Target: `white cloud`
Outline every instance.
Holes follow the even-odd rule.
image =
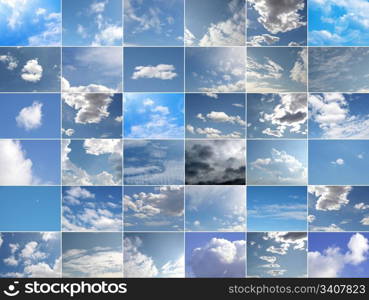
[[[214,128],[209,127],[201,128],[196,128],[196,129],[192,126],[191,125],[187,125],[187,129],[189,132],[194,131],[191,133],[195,133],[195,132],[200,135],[204,135],[208,138],[237,138],[235,139],[241,138],[242,134],[240,132],[236,131],[234,131],[228,134],[223,134],[222,131],[219,130]]]
[[[77,33],[83,38],[87,38],[88,36],[88,34],[85,27],[83,25],[79,24],[77,26]]]
[[[252,78],[261,79],[278,79],[282,77],[284,69],[280,65],[269,58],[268,57],[264,57],[264,63],[260,63],[251,58],[252,57],[247,57],[247,76]]]
[[[66,134],[65,135],[69,136],[68,137],[72,136],[75,132],[75,130],[70,128],[65,130],[65,129],[62,128],[62,132]]]
[[[186,46],[194,46],[196,42],[196,38],[188,28],[185,28],[184,35],[184,39]]]
[[[243,240],[231,241],[221,238],[212,238],[209,242],[202,247],[199,247],[192,250],[190,263],[192,271],[196,277],[240,277],[244,276],[246,248],[246,242]]]
[[[0,4],[6,5],[11,11],[11,13],[7,16],[7,20],[8,26],[11,30],[15,30],[22,22],[21,19],[22,21],[23,14],[27,7],[27,0],[0,0]]]
[[[10,70],[14,70],[18,65],[18,60],[9,54],[7,55],[0,55],[0,62],[7,64],[7,69]]]
[[[148,65],[150,66],[137,66],[135,67],[135,71],[132,76],[131,78],[133,79],[146,78],[152,78],[164,80],[170,80],[178,76],[178,74],[174,72],[176,70],[175,69],[174,65],[163,64],[159,64],[159,65],[154,66]]]
[[[62,97],[65,103],[71,107],[78,111],[77,112],[74,119],[76,123],[85,124],[99,123],[105,118],[109,117],[109,113],[108,109],[113,100],[112,98],[113,94],[111,93],[105,93],[93,94],[89,93],[69,94],[63,93]]]
[[[101,278],[118,277],[122,277],[122,265],[123,259],[121,250],[114,249],[107,247],[96,247],[89,251],[81,249],[71,249],[64,253],[63,254],[63,277],[97,277]]]
[[[315,215],[308,215],[307,219],[308,221],[308,223],[313,223],[316,219]]]
[[[178,260],[173,261],[169,261],[160,268],[160,273],[161,277],[168,278],[174,278],[172,277],[179,278],[183,278],[184,276],[184,256],[182,256],[177,259]]]
[[[34,101],[31,106],[26,107],[22,108],[16,118],[17,125],[20,127],[24,127],[27,131],[30,130],[39,128],[42,124],[42,110],[43,104],[39,102],[35,101]]]
[[[327,226],[310,226],[310,230],[313,231],[333,232],[343,232],[344,230],[335,224],[334,223]]]
[[[348,196],[352,189],[352,186],[308,186],[308,192],[318,198],[315,205],[315,209],[324,211],[339,210],[342,208],[340,207],[347,205],[349,202]]]
[[[265,261],[271,264],[274,264],[276,262],[277,258],[274,256],[262,256],[258,258],[260,258],[260,259]]]
[[[294,81],[304,84],[308,83],[307,82],[307,48],[303,48],[302,50],[298,52],[298,56],[296,61],[295,62],[293,67],[290,71],[290,78]]]
[[[365,238],[363,234],[357,233],[352,235],[347,245],[348,250],[344,255],[339,247],[329,247],[322,252],[316,251],[309,252],[308,255],[309,277],[339,277],[343,270],[347,265],[351,265],[356,266],[360,264],[368,259],[369,243],[367,238]]]
[[[35,179],[32,169],[32,161],[26,157],[26,154],[22,147],[21,143],[19,141],[11,140],[1,140],[0,143],[0,185],[28,185],[35,184]]]
[[[354,208],[360,210],[364,210],[369,209],[369,204],[366,204],[362,202],[360,203],[355,204]]]
[[[5,260],[3,260],[6,265],[11,266],[16,266],[20,263],[19,262],[13,255],[9,257],[4,259]]]
[[[126,237],[124,240],[124,264],[123,262],[124,270],[124,277],[138,277],[140,278],[145,277],[147,278],[152,277],[156,277],[159,273],[159,271],[155,264],[154,260],[150,257],[142,253],[139,249],[142,244],[142,240],[137,237],[130,238]]]
[[[104,1],[100,2],[95,2],[90,5],[90,9],[92,13],[100,13],[104,12],[106,4],[109,2],[107,1]]]
[[[304,9],[305,5],[304,0],[283,0],[279,1],[267,0],[250,0],[249,2],[258,13],[259,15],[258,22],[263,25],[265,29],[274,34],[282,32],[287,32],[298,28],[307,24],[303,20],[302,10]]]
[[[264,240],[273,240],[279,244],[279,248],[273,245],[267,248],[266,251],[269,252],[278,254],[282,255],[286,255],[289,249],[293,247],[293,250],[302,250],[300,251],[306,250],[307,234],[303,232],[267,232],[263,237]]]
[[[3,243],[3,240],[1,232],[0,235],[0,249]]]
[[[206,115],[207,118],[212,121],[222,123],[226,123],[237,124],[243,126],[247,125],[246,124],[244,120],[239,116],[230,116],[228,115],[224,112],[218,112],[212,111]]]
[[[96,156],[104,154],[116,154],[121,155],[122,149],[121,141],[118,139],[85,139],[83,145],[85,150],[87,154],[96,155]]]
[[[302,130],[302,126],[306,123],[307,117],[307,102],[306,95],[302,94],[280,94],[280,102],[275,106],[273,110],[274,111],[269,114],[261,111],[260,120],[262,122],[267,122],[275,128],[267,128],[261,132],[270,136],[283,137],[285,132],[287,130],[291,133],[295,133],[306,134],[306,130]]]
[[[61,277],[61,260],[60,256],[57,260],[56,258],[54,265],[51,267],[47,264],[45,262],[41,262],[31,265],[26,266],[24,269],[24,273],[25,273],[27,277],[36,278],[56,278]]]
[[[256,169],[262,172],[263,177],[258,179],[257,178],[253,179],[255,181],[262,180],[264,184],[268,183],[299,184],[305,184],[307,179],[307,168],[294,156],[289,154],[285,151],[280,151],[274,148],[271,151],[271,157],[263,158],[259,158],[254,161],[250,163],[251,170]]]
[[[183,186],[162,186],[156,188],[156,193],[148,193],[142,192],[132,195],[132,197],[125,195],[124,200],[124,210],[134,212],[134,216],[142,218],[149,218],[154,216],[160,214],[164,216],[182,216],[184,208],[183,197]]]
[[[369,135],[369,120],[368,116],[362,115],[363,116],[350,114],[349,105],[345,95],[340,93],[326,93],[324,94],[313,94],[309,96],[309,104],[311,117],[313,121],[317,123],[322,131],[322,138],[367,138]]]
[[[369,225],[369,217],[365,217],[359,222],[363,225]]]
[[[32,36],[28,38],[28,42],[29,46],[60,46],[61,40],[61,13],[53,13],[47,14],[43,13],[42,16],[44,18],[45,30],[37,35]]]
[[[122,40],[123,34],[122,28],[121,26],[113,25],[109,25],[105,27],[105,28],[95,35],[94,40],[92,44],[92,46],[108,45],[115,45],[113,44],[118,43]]]
[[[343,165],[344,164],[344,160],[342,158],[338,158],[338,159],[335,160],[337,161],[333,161],[330,163],[338,165]]]
[[[28,60],[26,64],[22,69],[22,73],[21,76],[23,80],[35,83],[41,80],[43,72],[43,70],[42,66],[38,63],[38,59],[31,59],[33,60]]]
[[[110,94],[115,92],[115,90],[107,87],[103,85],[91,84],[90,84],[86,86],[77,86],[75,87],[71,86],[67,79],[66,79],[62,77],[61,80],[62,90],[63,92],[74,93],[106,93]]]
[[[247,43],[248,46],[259,46],[268,45],[268,46],[278,42],[280,39],[279,37],[270,35],[271,34],[263,34],[261,35],[256,35],[251,37]]]

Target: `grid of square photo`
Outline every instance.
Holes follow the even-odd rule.
[[[269,0],[0,0],[0,216],[0,277],[66,277],[97,278],[116,277],[369,277],[369,39],[367,34],[369,7],[368,1]]]

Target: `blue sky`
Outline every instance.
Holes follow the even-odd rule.
[[[186,48],[186,92],[220,93],[241,92],[245,91],[245,48],[227,47],[203,47],[201,48]]]
[[[4,47],[0,49],[0,92],[60,92],[60,48],[52,47],[41,48],[39,47],[25,47],[21,48],[9,47]]]
[[[186,231],[245,231],[246,227],[246,192],[244,186],[186,186]]]
[[[95,93],[67,94],[62,94],[63,104],[63,128],[62,132],[64,137],[81,138],[122,138],[122,94],[104,93]]]
[[[309,273],[309,277],[331,277],[329,278],[340,277],[352,278],[359,277],[368,277],[369,263],[368,256],[369,246],[369,233],[357,232],[352,232],[350,233],[309,233],[309,251],[308,255]]]
[[[186,271],[186,277],[245,277],[245,264],[246,248],[245,233],[235,233],[230,232],[226,233],[186,233],[185,257],[186,257],[185,267]]]
[[[245,179],[246,157],[245,140],[186,140],[186,184],[193,185],[245,185]]]
[[[91,233],[74,232],[63,233],[62,239],[63,265],[63,277],[107,278],[108,277],[122,277],[122,265],[123,261],[122,244],[122,234],[118,232],[95,232]]]
[[[249,138],[306,138],[307,132],[307,98],[306,94],[247,94],[247,123],[248,121],[247,133]]]
[[[247,250],[247,275],[250,277],[259,277],[263,278],[268,277],[306,277],[307,271],[306,257],[307,237],[306,232],[265,232],[263,233],[247,233],[247,240],[248,245]]]
[[[175,185],[184,183],[184,148],[183,141],[179,140],[124,140],[124,184],[131,185]]]
[[[71,0],[63,0],[63,4],[62,8],[63,12],[63,46],[118,46],[122,45],[122,37],[123,33],[122,24],[122,0],[81,0],[77,1]]]
[[[369,53],[368,49],[360,47],[313,47],[309,49],[309,92],[350,92],[365,93],[369,91],[368,77],[369,75]]]
[[[184,190],[183,186],[126,186],[124,189],[124,221],[125,231],[184,231]]]
[[[248,184],[255,185],[305,185],[307,182],[307,142],[295,140],[282,141],[262,140],[263,141],[250,140],[247,144],[247,163],[248,167],[247,172],[248,176],[247,180]]]
[[[131,93],[126,93],[124,96],[124,136],[127,138],[184,138],[184,96],[183,94]]]
[[[122,53],[121,48],[105,47],[86,47],[82,48],[72,47],[70,48],[63,48],[62,52],[63,66],[63,75],[62,88],[64,92],[79,93],[88,92],[105,93],[109,93],[122,90]]]
[[[183,46],[184,32],[184,0],[146,0],[143,5],[143,0],[124,0],[124,37],[125,45],[156,46]]]
[[[247,30],[248,44],[254,46],[299,46],[306,45],[307,33],[307,1],[305,0],[275,2],[266,0],[256,1],[258,0],[249,0],[247,7]]]
[[[0,143],[0,164],[2,167],[0,171],[0,185],[60,185],[60,142],[55,140],[2,140]]]
[[[102,139],[68,140],[66,139],[62,141],[62,155],[63,185],[100,185],[104,186],[121,185],[122,177],[122,144],[120,139]]]
[[[253,187],[251,186],[247,188],[247,224],[248,231],[270,231],[274,230],[283,231],[307,231],[307,210],[306,187],[301,186],[281,187]]]
[[[312,231],[367,231],[369,223],[369,213],[368,215],[369,204],[368,200],[369,188],[365,186],[309,186],[309,218],[309,230]]]
[[[185,13],[186,18],[185,23],[185,40],[186,46],[200,46],[204,47],[209,46],[243,46],[245,43],[245,1],[241,0],[233,0],[229,1],[217,0],[204,0],[200,1],[196,0],[186,0]]]
[[[367,157],[369,150],[369,141],[363,140],[337,140],[325,141],[311,140],[309,143],[309,184],[343,185],[364,185],[369,183],[369,175],[367,171],[369,167],[369,163]]]
[[[63,212],[62,221],[63,231],[122,231],[122,191],[121,187],[105,187],[101,186],[97,187],[63,187]]]
[[[307,52],[306,48],[300,47],[267,47],[263,48],[257,47],[249,47],[247,50],[247,92],[254,93],[268,93],[291,92],[306,92],[307,74]]]
[[[128,92],[183,92],[184,78],[183,80],[184,64],[184,49],[179,47],[175,48],[166,47],[164,48],[154,47],[140,48],[130,47],[128,48],[124,48],[124,90]]]
[[[369,13],[369,4],[367,0],[345,1],[338,1],[330,0],[326,1],[312,0],[309,3],[309,45],[314,46],[368,46],[369,42],[367,35],[367,17]]]
[[[0,233],[0,277],[7,278],[45,278],[49,277],[54,278],[61,277],[61,259],[60,246],[61,240],[60,233],[54,232],[40,232],[38,233]]]
[[[331,93],[327,93],[323,94],[310,94],[309,99],[309,138],[323,138],[327,139],[338,138],[350,138],[354,139],[361,138],[366,139],[369,135],[368,126],[369,128],[369,108],[367,107],[368,95],[366,94],[353,94]]]
[[[186,138],[244,138],[246,125],[245,118],[245,94],[186,94]]]
[[[147,278],[154,277],[184,277],[184,238],[183,233],[124,233],[124,277],[131,277],[138,278],[143,277]]]
[[[13,0],[9,1],[3,1],[0,4],[0,46],[56,46],[61,44],[61,0],[34,0],[30,1],[20,0]]]
[[[0,102],[3,103],[0,113],[0,134],[1,138],[60,138],[60,95],[56,94],[0,94]]]
[[[0,187],[0,231],[60,231],[60,187]]]

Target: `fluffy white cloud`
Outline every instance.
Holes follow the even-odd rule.
[[[271,151],[271,157],[263,158],[259,158],[254,161],[250,163],[251,170],[255,169],[262,172],[262,178],[256,179],[258,178],[252,179],[256,181],[263,180],[263,185],[267,182],[271,183],[296,184],[305,184],[307,179],[307,168],[294,156],[289,154],[285,151],[280,151],[274,148]]]
[[[63,133],[69,137],[73,135],[75,132],[75,130],[70,128],[65,130],[66,129],[62,128],[62,133]]]
[[[247,125],[246,124],[244,120],[239,116],[230,116],[228,115],[224,112],[218,112],[212,111],[206,115],[207,118],[212,121],[222,123],[226,123],[237,124],[243,126]]]
[[[311,94],[309,97],[309,104],[312,120],[318,124],[322,131],[322,138],[367,138],[369,135],[369,117],[364,115],[362,116],[350,114],[349,103],[344,94],[338,93],[326,93],[324,94]]]
[[[13,255],[9,257],[4,259],[5,260],[3,260],[6,265],[11,266],[16,266],[20,263],[19,262]]]
[[[22,147],[21,143],[19,141],[11,140],[1,140],[0,143],[0,185],[28,185],[35,184],[36,180],[33,173],[32,168],[32,161],[26,157],[26,154]]]
[[[191,31],[187,28],[185,28],[184,35],[184,39],[186,46],[194,46],[196,43],[196,38]]]
[[[287,32],[298,28],[307,24],[303,20],[302,10],[304,9],[305,5],[304,0],[282,0],[278,1],[270,0],[250,0],[249,2],[258,13],[259,15],[258,22],[263,25],[265,29],[274,34],[282,32]]]
[[[215,24],[211,24],[204,35],[199,41],[198,45],[203,47],[212,46],[240,46],[244,45],[245,35],[245,18],[244,1],[240,0],[233,0],[228,3],[228,10],[232,16],[230,18],[224,21],[219,22]],[[195,41],[188,32],[186,41]]]
[[[360,203],[355,204],[354,208],[360,210],[364,210],[369,209],[369,204],[366,204],[362,202]]]
[[[184,256],[182,256],[177,259],[178,260],[173,261],[169,261],[160,268],[160,273],[161,277],[168,278],[173,278],[171,277],[180,278],[184,277],[184,269],[185,271],[184,262]]]
[[[121,26],[113,25],[109,25],[95,35],[94,42],[93,40],[92,46],[107,45],[113,45],[118,42],[122,40],[123,35],[123,31]]]
[[[39,102],[35,101],[34,101],[31,106],[26,107],[22,108],[16,118],[17,125],[20,127],[24,127],[27,131],[30,130],[39,128],[42,124],[42,110],[43,104]]]
[[[21,20],[24,12],[27,6],[27,0],[0,0],[0,4],[7,6],[11,11],[11,12],[7,17],[7,22],[8,26],[11,30],[15,30],[21,23]]]
[[[108,110],[110,105],[113,100],[112,98],[113,94],[111,93],[89,93],[69,94],[63,93],[62,97],[65,103],[71,107],[78,111],[77,112],[74,120],[76,123],[85,124],[98,123],[109,116]]]
[[[137,237],[130,238],[126,237],[124,240],[124,264],[123,262],[124,270],[124,277],[155,277],[160,273],[156,266],[154,260],[150,257],[140,252],[139,248],[142,244],[142,240]]]
[[[149,218],[156,215],[160,214],[170,216],[182,216],[184,207],[183,198],[183,186],[163,186],[156,188],[156,193],[147,193],[141,192],[132,196],[125,195],[124,200],[124,208],[126,212],[130,210],[134,212],[134,216],[141,218]]]
[[[61,79],[62,92],[75,93],[101,93],[110,94],[115,92],[115,90],[102,85],[92,84],[87,85],[89,86],[78,86],[74,87],[70,85],[69,81],[63,77]]]
[[[308,215],[307,219],[308,221],[308,223],[313,223],[316,219],[317,218],[313,215]]]
[[[46,12],[40,15],[44,18],[45,30],[39,34],[29,37],[28,40],[29,46],[60,46],[61,40],[61,13],[55,13],[45,14]]]
[[[42,66],[38,63],[38,59],[31,59],[33,60],[28,60],[26,64],[22,69],[22,73],[21,76],[23,80],[34,83],[40,81],[42,77],[43,71],[43,70]]]
[[[351,265],[356,266],[360,264],[368,259],[369,243],[367,238],[363,235],[358,233],[352,235],[347,245],[348,250],[344,255],[339,247],[330,247],[324,250],[322,253],[318,251],[313,251],[308,253],[309,277],[338,277],[343,270],[347,265]]]
[[[0,55],[0,62],[7,64],[7,69],[9,70],[13,70],[18,67],[18,62],[16,58],[12,57],[9,53],[8,55]]]
[[[103,278],[116,277],[122,277],[122,265],[123,259],[121,250],[114,249],[107,247],[96,247],[89,251],[81,249],[71,249],[64,253],[63,254],[63,276],[68,277],[99,277]]]
[[[246,248],[246,242],[243,240],[231,241],[221,238],[212,238],[209,242],[202,247],[199,247],[192,250],[190,263],[192,271],[196,277],[243,277],[244,275]]]
[[[325,211],[336,210],[340,210],[342,206],[348,205],[349,201],[348,196],[352,189],[352,186],[308,186],[308,192],[318,198],[315,205],[315,209]]]
[[[91,12],[96,13],[100,13],[104,12],[106,4],[109,2],[107,1],[102,1],[100,2],[95,2],[90,5],[90,8]]]
[[[302,251],[306,249],[307,234],[303,232],[267,232],[263,237],[264,240],[272,240],[278,243],[278,247],[272,245],[265,250],[268,252],[275,253],[281,255],[286,255],[291,246],[294,250],[300,250]]]
[[[241,138],[242,134],[240,132],[236,131],[234,131],[228,134],[223,134],[222,131],[219,130],[214,128],[209,127],[201,128],[196,128],[196,129],[191,125],[190,124],[186,127],[188,131],[194,134],[195,132],[200,135],[204,135],[208,138]]]
[[[86,139],[83,145],[85,150],[87,154],[96,155],[96,156],[104,154],[115,154],[122,155],[122,145],[120,140],[118,139]]]
[[[293,67],[290,71],[290,78],[294,81],[296,81],[300,83],[305,84],[307,83],[307,48],[303,48],[298,54],[297,60],[295,62]]]
[[[57,259],[56,259],[53,266],[49,266],[48,264],[44,262],[40,262],[35,264],[26,266],[24,269],[24,273],[27,277],[36,278],[56,278],[61,277],[61,257]]]
[[[174,72],[176,68],[172,65],[164,64],[159,64],[155,66],[148,65],[150,66],[137,66],[135,67],[135,71],[132,75],[131,79],[148,78],[152,78],[164,80],[170,80],[178,76],[178,74]]]
[[[256,35],[251,37],[247,43],[248,46],[259,46],[268,45],[268,46],[278,42],[280,39],[279,37],[268,34],[264,34],[260,35]]]
[[[274,107],[273,112],[269,114],[262,111],[260,117],[260,122],[266,122],[271,124],[275,128],[266,128],[263,133],[270,136],[283,137],[285,132],[287,130],[291,133],[297,133],[306,134],[306,130],[302,130],[302,126],[306,123],[307,117],[307,99],[305,94],[280,94],[280,102]]]
[[[343,232],[344,230],[337,225],[333,223],[328,226],[313,226],[315,225],[310,226],[310,230],[313,231],[333,232]]]
[[[336,160],[331,162],[331,164],[338,165],[344,165],[344,160],[341,158],[340,158],[336,159]]]

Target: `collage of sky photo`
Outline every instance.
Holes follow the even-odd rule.
[[[215,277],[244,278],[369,277],[369,25],[369,0],[34,0],[0,0],[0,277],[126,278]]]

